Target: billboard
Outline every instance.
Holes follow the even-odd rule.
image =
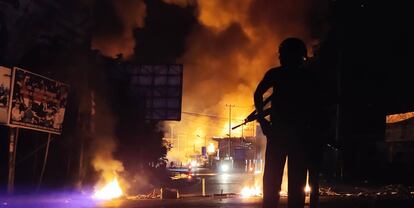
[[[0,123],[5,124],[8,122],[8,111],[9,105],[8,107],[10,96],[10,91],[11,73],[11,69],[9,68],[4,67],[0,66]]]
[[[182,81],[183,77],[183,65],[179,64],[157,64],[153,65],[135,65],[128,67],[128,71],[131,76],[131,89],[133,94],[138,97],[144,97],[146,104],[146,114],[145,116],[147,120],[174,120],[178,121],[181,120],[182,89],[183,83]]]
[[[13,71],[11,99],[8,112],[8,124],[12,126],[43,131],[51,133],[60,134],[62,130],[62,128],[69,89],[68,85],[19,68],[14,68]]]
[[[397,142],[414,141],[414,112],[406,112],[408,113],[395,114],[386,116],[386,123],[385,140],[388,142]]]

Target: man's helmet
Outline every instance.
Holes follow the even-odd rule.
[[[292,38],[288,38],[283,41],[282,42],[279,47],[279,54],[284,57],[301,57],[306,58],[307,56],[307,49],[305,43],[301,40],[297,38],[291,37]]]

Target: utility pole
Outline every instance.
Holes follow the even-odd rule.
[[[41,186],[44,174],[47,161],[48,158],[49,148],[51,140],[51,133],[48,133],[48,137],[47,144],[45,151],[45,155],[44,158],[41,172],[36,191],[37,193],[40,189],[40,185]]]
[[[229,107],[229,121],[228,125],[229,127],[228,131],[229,133],[228,134],[230,139],[231,135],[231,111],[232,107],[235,107],[235,105],[228,104],[230,105],[226,104],[226,107]]]
[[[340,100],[342,100],[342,67],[343,57],[341,52],[337,55],[339,56],[337,73],[336,74],[336,97]],[[342,114],[341,116],[342,106],[337,100],[336,107],[336,122],[335,127],[336,125],[335,132],[335,142],[338,143],[341,139],[341,120]],[[343,158],[343,152],[339,150],[337,151],[336,152],[336,161],[339,165],[339,176],[340,180],[343,180],[343,171],[344,167]]]
[[[228,136],[229,136],[228,143],[228,157],[230,157],[231,147],[230,149],[231,143],[231,111],[232,107],[236,107],[234,106],[236,105],[226,104],[226,107],[229,107],[229,124],[228,122],[229,127],[229,131]]]

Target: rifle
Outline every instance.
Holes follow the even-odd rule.
[[[268,109],[264,110],[261,114],[257,114],[257,111],[255,110],[248,115],[244,120],[244,122],[240,124],[233,127],[232,126],[232,130],[233,130],[248,123],[258,119],[259,118],[263,118],[270,114],[271,110],[269,107]],[[263,106],[267,105],[271,100],[272,95],[268,97],[263,101]]]

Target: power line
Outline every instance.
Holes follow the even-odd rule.
[[[220,119],[227,120],[230,118],[228,117],[224,117],[217,115],[205,114],[193,112],[182,111],[183,114],[195,116],[201,116],[215,118]],[[236,119],[239,120],[244,120],[242,119]]]
[[[183,115],[184,114],[195,116],[203,116],[208,117],[222,119],[226,119],[226,120],[229,118],[219,116],[217,115],[205,114],[193,112],[182,111]]]

